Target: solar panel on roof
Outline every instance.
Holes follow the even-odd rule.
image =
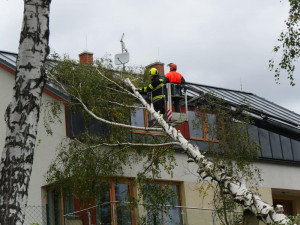
[[[286,124],[293,125],[295,128],[300,129],[300,115],[297,114],[276,104],[258,96],[251,93],[221,88],[211,86],[189,83],[186,85],[190,87],[190,93],[192,89],[198,90],[206,94],[210,94],[225,101],[239,106],[243,105],[247,105],[251,109],[253,109],[266,115],[279,122]],[[194,94],[190,96],[195,96]]]

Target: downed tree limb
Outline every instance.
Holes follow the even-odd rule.
[[[51,80],[57,85],[59,85],[59,86],[64,93],[70,96],[77,100],[87,113],[97,120],[111,125],[118,126],[135,130],[155,131],[163,131],[163,129],[161,128],[150,128],[135,126],[119,123],[111,121],[105,119],[100,117],[93,113],[93,111],[88,108],[84,103],[81,98],[71,94],[64,86],[64,85],[55,78],[55,76],[48,74]],[[133,94],[129,92],[132,96]]]
[[[205,158],[201,153],[198,146],[192,144],[183,137],[180,131],[171,126],[167,124],[165,120],[154,110],[153,105],[149,105],[136,89],[132,82],[127,78],[125,81],[125,83],[132,88],[134,94],[139,100],[147,110],[157,121],[161,126],[167,135],[168,135],[176,141],[180,143],[180,145],[188,156],[190,158],[197,164],[198,164],[199,168],[197,172],[201,178],[206,179],[208,178],[221,184],[223,184],[219,186],[224,187],[225,191],[231,195],[237,203],[241,204],[244,208],[244,210],[248,210],[252,212],[258,219],[268,224],[287,224],[291,221],[284,214],[276,212],[273,207],[266,203],[257,195],[248,190],[246,186],[241,182],[235,178],[228,176],[222,168],[214,169],[214,164],[210,161]]]

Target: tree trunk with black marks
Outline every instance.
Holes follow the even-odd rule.
[[[13,98],[6,111],[5,118],[7,125],[6,139],[0,166],[0,225],[20,225],[24,223],[25,215],[25,208],[27,204],[28,194],[28,190],[34,155],[34,151],[37,132],[37,126],[39,118],[42,93],[46,79],[44,64],[49,51],[48,43],[49,37],[49,18],[50,4],[51,0],[24,0],[24,11],[23,22],[20,39]]]

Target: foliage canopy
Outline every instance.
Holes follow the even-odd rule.
[[[73,195],[84,202],[99,202],[99,197],[106,187],[104,184],[111,179],[119,181],[126,170],[139,167],[136,176],[135,184],[139,187],[139,194],[136,199],[131,199],[132,203],[142,200],[152,203],[146,207],[154,213],[159,213],[160,207],[177,194],[167,186],[159,191],[155,191],[155,180],[161,178],[163,172],[173,176],[173,169],[177,166],[174,154],[178,149],[174,148],[170,138],[162,133],[159,135],[147,132],[136,132],[132,129],[118,126],[114,123],[123,124],[130,124],[130,119],[137,109],[138,103],[134,97],[126,89],[123,81],[126,76],[134,80],[136,86],[143,86],[147,81],[147,76],[134,70],[124,73],[114,70],[110,59],[106,57],[96,61],[94,65],[82,65],[66,57],[61,58],[55,57],[56,66],[49,69],[51,82],[63,91],[68,93],[70,109],[74,112],[83,114],[86,120],[94,122],[105,130],[101,135],[91,135],[87,130],[76,138],[64,140],[59,147],[57,157],[50,166],[47,176],[47,181],[57,189],[66,192],[73,190]],[[253,180],[252,177],[259,176],[259,172],[251,164],[257,157],[258,146],[251,141],[246,126],[252,122],[243,114],[241,109],[233,113],[222,100],[211,97],[207,97],[193,108],[196,118],[193,125],[199,128],[205,123],[209,137],[218,141],[210,141],[202,142],[207,146],[203,150],[214,162],[215,167],[223,167],[228,174],[236,179]],[[228,220],[226,216],[227,211],[236,209],[237,205],[229,198],[221,184],[214,184],[216,196],[220,201],[213,206],[220,209],[219,217],[221,221]],[[90,112],[113,123],[110,124],[99,122]],[[204,115],[212,113],[216,119],[213,123],[209,123]],[[87,107],[88,111],[83,108],[82,103]],[[205,182],[212,182],[204,179]],[[221,193],[222,198],[218,198]]]
[[[290,5],[290,9],[288,19],[285,21],[286,29],[282,31],[278,39],[279,44],[274,47],[273,52],[283,54],[277,66],[275,66],[277,63],[274,58],[269,61],[269,67],[271,71],[275,68],[274,73],[275,71],[275,79],[276,83],[279,83],[279,79],[283,70],[287,73],[288,77],[291,86],[295,86],[294,79],[295,64],[300,56],[300,32],[299,28],[300,14],[300,0],[289,0]]]

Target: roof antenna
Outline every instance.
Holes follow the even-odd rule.
[[[115,57],[115,64],[118,65],[123,65],[123,73],[125,70],[125,64],[129,62],[129,53],[125,46],[125,44],[123,40],[125,34],[123,33],[122,37],[120,41],[121,43],[122,53],[120,54],[116,54]]]
[[[159,48],[158,49],[158,62],[160,62],[160,61]]]
[[[87,35],[86,38],[86,49],[88,49],[87,46]]]
[[[243,90],[242,91],[243,88],[241,78],[240,76],[240,87],[242,92]]]
[[[86,44],[85,48],[86,47],[85,50],[88,51],[88,47],[87,46],[88,46],[87,42],[88,44],[87,36],[86,34],[85,41],[85,46]]]
[[[127,52],[128,52],[126,48],[125,47],[125,42],[123,40],[125,34],[123,33],[122,37],[120,41],[121,43],[122,53]]]

